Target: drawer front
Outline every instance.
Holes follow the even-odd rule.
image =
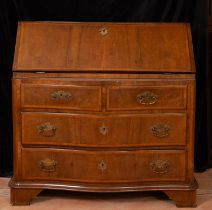
[[[172,151],[164,150],[158,151],[154,150],[148,151],[139,151],[127,152],[123,151],[119,152],[112,152],[80,151],[37,149],[23,149],[22,154],[22,175],[24,179],[35,180],[35,179],[44,180],[61,180],[68,181],[91,182],[127,182],[150,181],[184,181],[186,174],[185,167],[186,167],[185,163],[186,153],[183,151]]]
[[[147,86],[125,87],[112,87],[108,88],[108,93],[107,110],[131,110],[154,109],[186,109],[187,101],[187,85],[179,86],[168,86],[164,85],[162,86]]]
[[[59,108],[77,110],[97,110],[97,111],[101,110],[101,87],[93,86],[88,86],[54,85],[46,85],[26,84],[22,84],[21,89],[21,103],[22,107],[31,108]]]
[[[107,116],[97,115],[65,114],[41,113],[22,113],[22,143],[32,145],[47,145],[70,146],[105,147],[126,147],[149,146],[157,146],[186,145],[186,120],[187,118],[185,113],[169,113],[151,114],[117,115],[109,115]]]

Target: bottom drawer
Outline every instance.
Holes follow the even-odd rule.
[[[182,150],[165,150],[123,151],[78,151],[59,149],[23,149],[22,154],[22,175],[23,179],[34,180],[34,179],[41,180],[56,180],[67,181],[90,182],[130,182],[153,181],[184,181],[186,174],[185,164],[186,156],[186,152]]]

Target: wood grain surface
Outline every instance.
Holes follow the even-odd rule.
[[[11,203],[15,205],[26,205],[43,189],[57,189],[92,192],[119,192],[159,190],[163,191],[181,207],[194,207],[196,203],[196,190],[198,186],[195,180],[193,171],[194,163],[195,85],[195,67],[190,29],[189,24],[153,23],[94,23],[38,22],[19,22],[13,70],[13,123],[14,145],[14,175],[10,182],[11,190]]]

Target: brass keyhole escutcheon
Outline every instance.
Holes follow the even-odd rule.
[[[102,173],[106,170],[107,166],[105,162],[102,160],[101,160],[98,165],[98,167],[101,171]]]
[[[103,27],[99,29],[99,33],[103,36],[107,35],[108,33],[108,31],[106,27]]]
[[[108,132],[108,127],[107,127],[104,125],[103,125],[99,128],[99,132],[103,135],[106,135]]]

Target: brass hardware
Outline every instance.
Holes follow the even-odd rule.
[[[104,125],[103,125],[99,128],[99,132],[103,135],[106,135],[108,132],[108,127],[107,127]]]
[[[107,28],[103,27],[99,29],[99,33],[103,36],[107,35],[108,33],[108,32]]]
[[[168,161],[164,160],[155,160],[157,161],[152,161],[150,164],[150,166],[154,173],[160,174],[164,174],[169,172],[169,169],[170,165]]]
[[[46,137],[50,137],[54,136],[56,131],[56,127],[53,125],[52,125],[48,122],[45,123],[38,126],[37,127],[38,131],[40,135]]]
[[[169,125],[162,123],[157,123],[159,124],[155,124],[152,128],[153,129],[151,129],[154,136],[161,138],[165,137],[169,135],[170,127]]]
[[[40,161],[39,166],[40,164],[40,169],[45,172],[54,172],[56,171],[56,167],[57,163],[56,161],[48,158],[45,159]]]
[[[102,172],[103,174],[104,170],[106,170],[107,166],[105,162],[102,160],[101,160],[98,165],[98,167]]]
[[[147,91],[138,95],[137,96],[137,102],[145,105],[151,105],[156,103],[158,98],[158,96],[151,92]]]
[[[64,90],[60,90],[58,91],[57,91],[51,94],[51,99],[54,100],[70,100],[72,96],[72,94],[68,92],[62,91]]]

